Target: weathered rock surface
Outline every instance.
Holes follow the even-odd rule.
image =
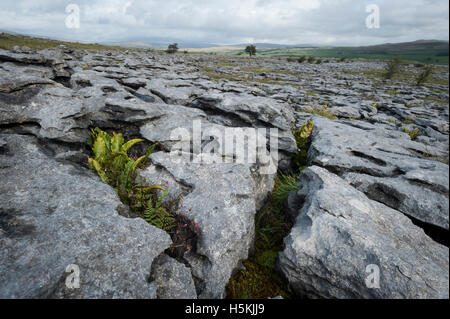
[[[193,155],[199,163],[191,162],[175,163],[167,153],[153,153],[151,157],[157,171],[169,176],[161,180],[169,181],[173,178],[177,184],[169,183],[176,190],[184,188],[187,194],[183,196],[180,204],[182,208],[180,213],[197,223],[201,230],[196,250],[186,253],[184,257],[190,265],[193,274],[200,282],[198,286],[201,298],[224,298],[224,289],[235,269],[239,267],[240,262],[248,258],[249,251],[252,247],[254,238],[254,218],[256,213],[261,207],[266,197],[273,187],[273,181],[274,175],[259,175],[257,171],[259,167],[241,164],[228,164],[224,163],[208,164],[202,163],[198,155]],[[140,174],[150,179],[156,174],[154,168],[150,168],[150,172]]]
[[[189,268],[166,255],[164,253],[154,261],[152,267],[152,272],[151,276],[157,285],[157,297],[160,299],[196,299],[197,296],[193,279]]]
[[[369,199],[362,193],[356,190],[338,176],[322,168],[314,166],[305,170],[300,176],[298,184],[300,190],[292,195],[291,201],[300,203],[301,208],[293,207],[297,213],[296,222],[290,234],[285,240],[285,249],[279,256],[279,265],[295,292],[312,297],[333,298],[449,298],[448,248],[436,243],[402,214],[384,205]],[[369,288],[365,283],[370,274],[366,270],[369,265],[376,265],[380,270],[379,288]]]
[[[1,183],[0,188],[0,298],[157,298],[157,284],[148,282],[153,260],[172,244],[169,235],[139,219],[131,219],[119,216],[122,205],[112,188],[103,183],[90,172],[72,164],[58,161],[32,137],[13,135],[1,135],[0,170]],[[70,289],[65,286],[67,276],[66,267],[71,264],[78,265],[80,272],[80,289]]]
[[[448,230],[449,224],[449,203],[448,199],[449,187],[449,170],[447,165],[423,156],[423,154],[430,154],[436,156],[443,155],[439,149],[410,140],[408,135],[398,137],[397,133],[368,124],[358,127],[317,117],[313,119],[315,126],[308,158],[311,164],[323,167],[340,175],[358,189],[364,192],[372,199],[376,200],[419,220]]]
[[[346,250],[330,246],[329,259],[306,267],[291,254],[289,268],[298,289],[322,297],[441,297],[444,286],[430,279],[442,264],[448,263],[448,251],[433,242],[403,216],[448,233],[448,163],[449,145],[448,68],[436,66],[430,82],[420,88],[404,81],[382,81],[364,74],[384,69],[383,62],[351,61],[343,63],[333,60],[323,64],[291,63],[279,58],[253,59],[192,54],[174,55],[132,50],[121,52],[71,50],[61,47],[39,51],[22,48],[0,51],[0,135],[0,147],[1,203],[0,227],[2,263],[0,267],[1,297],[127,297],[150,298],[222,298],[228,280],[252,251],[254,236],[254,217],[273,188],[274,171],[263,173],[262,169],[273,161],[281,171],[290,170],[291,156],[298,151],[291,130],[312,119],[315,125],[308,157],[309,164],[322,167],[346,180],[347,201],[339,197],[320,198],[320,191],[310,191],[311,202],[320,201],[322,206],[352,205],[352,196],[368,196],[363,201],[376,211],[385,204],[388,217],[375,216],[367,221],[389,218],[411,233],[401,237],[388,228],[385,234],[378,223],[368,234],[388,245],[395,243],[399,249],[383,251],[376,243],[363,243],[352,237],[359,244]],[[152,155],[153,165],[138,174],[153,184],[169,185],[167,200],[180,199],[180,212],[200,226],[197,245],[180,257],[184,264],[160,254],[172,243],[167,234],[147,225],[142,220],[125,218],[133,216],[118,200],[113,191],[85,168],[89,153],[87,142],[92,126],[121,132],[128,138],[140,137],[159,144],[161,152]],[[394,280],[385,293],[368,292],[356,284],[352,289],[342,288],[349,282],[356,282],[336,259],[348,253],[352,261],[368,244],[387,265],[382,274],[391,271]],[[223,133],[235,128],[266,129],[266,137],[274,138],[278,145],[278,158],[263,154],[273,145],[258,145],[256,150],[262,154],[255,163],[240,164],[231,150],[225,150],[220,158],[202,154],[206,150],[221,150],[216,137],[222,135],[224,143],[236,137]],[[64,284],[66,263],[80,263],[82,284],[81,290],[67,291]],[[193,138],[193,123],[201,120],[200,149],[175,133],[180,128]],[[338,265],[322,274],[324,279],[307,278],[308,269],[321,262]],[[332,226],[329,232],[315,233],[314,241],[325,247],[330,237],[339,237]],[[345,227],[335,223],[352,236],[363,236],[364,227],[356,222]],[[175,145],[182,145],[185,157],[178,163],[171,161],[170,152]],[[297,215],[303,204],[290,195],[291,214]],[[155,256],[160,256],[154,266],[154,282],[147,283]],[[392,265],[398,265],[408,279],[401,280]],[[325,293],[326,280],[339,284]],[[411,244],[429,250],[410,252]],[[417,262],[422,265],[418,272],[408,266]],[[335,122],[314,113],[337,117]],[[237,135],[244,138],[247,131],[241,131]],[[418,73],[411,65],[407,72]],[[299,238],[293,230],[290,238]],[[278,129],[277,136],[268,129]],[[252,144],[244,139],[243,146]]]

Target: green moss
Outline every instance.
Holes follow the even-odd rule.
[[[273,298],[279,296],[281,296],[286,299],[290,298],[289,293],[284,290],[283,285],[279,278],[270,268],[262,266],[255,262],[250,260],[248,260],[243,262],[245,269],[238,272],[230,281],[226,288],[228,298],[235,299],[262,299]]]

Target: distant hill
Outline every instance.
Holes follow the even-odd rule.
[[[262,49],[273,49],[292,48],[314,48],[321,47],[318,45],[308,44],[304,44],[288,45],[282,44],[264,43],[253,43],[257,48]],[[234,47],[242,47],[244,48],[249,45],[248,43],[246,44],[241,44],[231,45]]]
[[[0,48],[5,49],[10,49],[16,46],[25,46],[30,48],[39,50],[56,47],[60,45],[64,45],[70,48],[76,49],[97,50],[126,50],[122,47],[116,46],[109,46],[103,45],[96,43],[85,43],[65,41],[50,39],[49,38],[37,37],[23,35],[1,32],[0,35]]]
[[[325,58],[355,58],[378,59],[388,59],[394,57],[401,57],[406,60],[437,64],[449,64],[449,42],[438,40],[418,40],[418,41],[399,43],[389,43],[369,46],[347,47],[323,47],[316,45],[308,44],[288,45],[268,43],[254,43],[258,51],[257,55],[262,56],[278,56],[282,57],[311,56]],[[17,34],[1,32],[0,35],[0,48],[11,48],[14,46],[27,46],[36,49],[41,49],[55,47],[62,44],[72,48],[85,49],[111,49],[124,50],[124,48],[149,48],[159,50],[166,49],[170,42],[152,42],[132,41],[105,43],[84,43],[55,40],[41,37],[26,36]],[[179,46],[181,50],[187,50],[191,52],[227,54],[237,54],[243,51],[248,44],[224,45],[211,44],[207,43],[180,42]]]
[[[116,46],[132,48],[149,48],[158,50],[167,49],[169,44],[178,43],[179,48],[182,49],[187,48],[200,49],[213,47],[217,47],[217,44],[203,43],[179,42],[175,41],[169,42],[154,42],[132,41],[126,41],[122,42],[115,42],[103,43],[101,44]]]

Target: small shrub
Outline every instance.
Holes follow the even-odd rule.
[[[314,63],[319,64],[323,63],[322,62],[322,60],[320,59],[316,59],[318,60]]]
[[[394,75],[398,73],[400,71],[401,63],[401,59],[397,57],[388,61],[385,68],[385,72],[382,76],[386,79],[392,79]]]
[[[297,61],[299,62],[297,63],[304,63],[305,62],[307,58],[304,56],[300,56],[302,57],[299,57]]]
[[[174,43],[169,45],[167,50],[166,52],[170,54],[174,54],[175,53],[179,50],[178,45],[177,43]]]
[[[427,66],[423,71],[419,73],[416,79],[416,85],[419,86],[423,85],[428,79],[432,73],[433,69],[432,66]]]
[[[345,59],[347,58],[343,57],[339,59],[339,62],[344,62],[347,60]]]
[[[311,64],[315,62],[315,58],[311,56],[309,58],[308,56],[307,62]]]

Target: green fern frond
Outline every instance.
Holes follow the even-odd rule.
[[[92,170],[93,168],[101,178],[104,183],[107,183],[108,181],[107,175],[106,174],[102,169],[98,161],[94,159],[90,158],[88,160],[89,166]]]
[[[104,138],[100,136],[98,136],[95,141],[93,146],[93,150],[95,157],[96,160],[98,160],[105,156],[106,155],[108,151],[106,143]]]
[[[121,133],[117,134],[114,131],[113,136],[113,137],[111,140],[111,151],[117,153],[122,151],[122,146],[124,142],[124,141],[123,137]]]
[[[144,140],[140,139],[134,139],[129,141],[123,145],[121,151],[125,152],[126,154],[130,148],[136,144],[141,142]]]
[[[146,156],[148,157],[152,154],[154,153],[155,148],[158,144],[159,143],[154,143],[154,144],[148,147],[146,151]]]

